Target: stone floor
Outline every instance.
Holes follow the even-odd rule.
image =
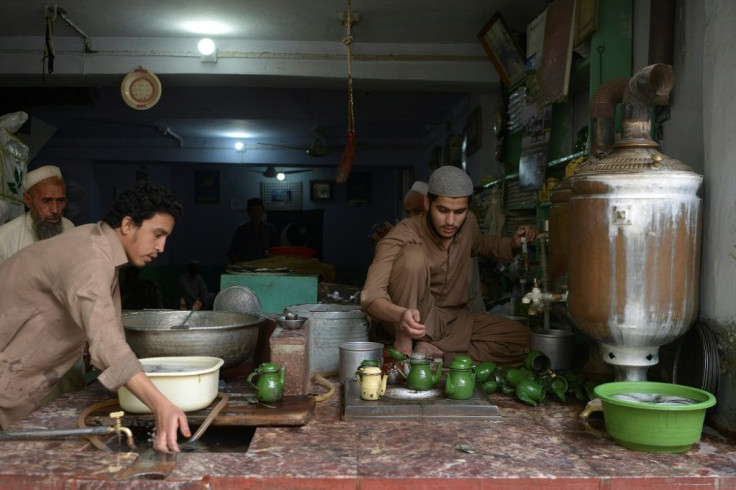
[[[180,453],[172,473],[163,480],[137,481],[144,488],[320,488],[397,488],[505,489],[510,488],[641,489],[662,488],[736,488],[736,441],[725,438],[706,426],[701,439],[690,451],[678,454],[651,454],[618,447],[605,431],[602,414],[594,414],[587,422],[577,417],[585,405],[573,400],[564,404],[550,399],[534,408],[503,394],[491,396],[501,414],[501,421],[400,421],[342,420],[340,389],[337,385],[337,395],[318,403],[313,418],[301,427],[258,427],[246,452]],[[115,474],[137,461],[136,452],[101,452],[80,437],[62,439],[0,442],[0,488],[128,488],[131,482],[114,481]],[[76,417],[87,406],[112,397],[96,382],[81,392],[64,396],[8,429],[76,428]],[[225,381],[231,393],[246,390],[241,377]],[[472,454],[458,449],[461,444],[473,449]],[[325,392],[320,386],[314,392]]]

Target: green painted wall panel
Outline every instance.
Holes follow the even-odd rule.
[[[266,274],[255,273],[253,274],[222,274],[221,279],[221,290],[231,286],[245,286],[253,290],[259,298],[263,313],[283,313],[284,308],[296,304],[308,304],[317,303],[318,297],[318,275]]]

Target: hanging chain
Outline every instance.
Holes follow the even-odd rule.
[[[353,89],[352,68],[352,48],[353,38],[351,33],[352,19],[351,1],[348,0],[347,5],[346,18],[347,34],[343,41],[347,48],[348,96],[348,132],[355,132],[354,109]]]

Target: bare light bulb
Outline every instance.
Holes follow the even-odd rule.
[[[216,50],[216,46],[213,40],[209,38],[204,38],[199,41],[198,46],[198,50],[201,55],[205,56],[209,56],[213,54]]]
[[[277,179],[277,180],[281,181],[285,180],[285,174],[283,172],[279,172],[276,177]]]
[[[239,141],[237,142],[236,142],[234,146],[237,151],[239,151],[243,150],[244,146],[245,145],[241,142]]]

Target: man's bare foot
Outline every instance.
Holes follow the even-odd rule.
[[[409,336],[403,335],[395,335],[393,347],[400,352],[407,356],[411,356],[412,352],[413,341]]]
[[[414,351],[417,352],[424,353],[431,357],[435,358],[444,356],[444,352],[442,350],[430,343],[425,341],[417,341],[414,346]]]

